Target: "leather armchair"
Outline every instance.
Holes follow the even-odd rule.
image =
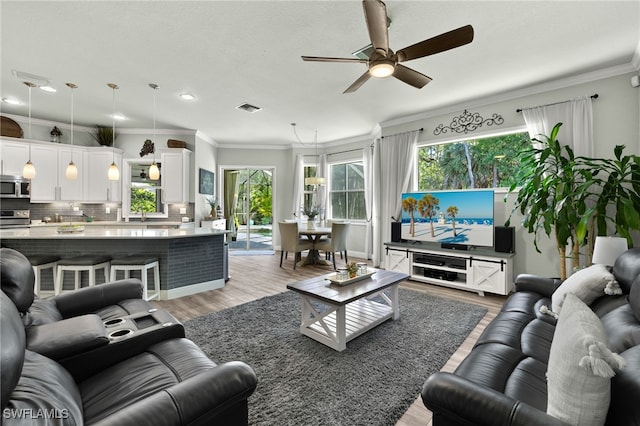
[[[26,348],[27,336],[17,308],[4,292],[0,292],[0,370],[1,406],[4,426],[23,425],[33,421],[33,416],[38,415],[38,425],[59,424],[142,425],[190,425],[223,424],[246,425],[248,416],[247,398],[254,392],[258,381],[250,366],[238,361],[216,365],[190,339],[174,338],[147,345],[138,343],[128,346],[128,356],[113,365],[87,375],[80,380],[54,360]]]

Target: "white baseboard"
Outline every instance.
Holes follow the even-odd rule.
[[[168,300],[199,293],[206,291],[222,288],[224,287],[225,283],[224,279],[217,279],[219,280],[214,280],[190,285],[167,290],[161,290],[160,295],[160,300]]]

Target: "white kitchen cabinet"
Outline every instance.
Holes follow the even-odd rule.
[[[69,145],[59,145],[58,156],[58,162],[57,181],[58,189],[57,200],[62,201],[82,201],[83,197],[84,177],[86,173],[86,168],[84,162],[84,149],[75,147],[73,148]],[[66,171],[67,167],[72,159],[78,170],[78,175],[76,179],[70,180],[66,178]]]
[[[31,202],[37,203],[42,202],[64,201],[79,202],[83,200],[83,189],[85,169],[83,159],[84,148],[72,147],[68,145],[51,144],[49,145],[31,144],[31,158],[36,170],[36,175],[31,182]],[[72,158],[78,169],[78,177],[74,180],[66,179],[66,168]]]
[[[29,160],[29,142],[16,142],[4,140],[0,140],[0,174],[7,175],[21,175],[24,164]]]
[[[191,153],[189,150],[176,148],[169,151],[163,151],[161,154],[161,183],[163,191],[163,203],[184,203],[189,202],[190,176],[190,159]]]
[[[122,199],[122,181],[123,177],[122,160],[122,151],[110,148],[93,148],[86,151],[85,156],[85,162],[87,169],[84,192],[84,202],[120,202]],[[113,181],[108,179],[108,169],[114,161],[120,170],[120,180]]]
[[[36,170],[36,175],[31,180],[31,202],[52,202],[58,200],[58,145],[34,145],[31,146],[31,160]]]

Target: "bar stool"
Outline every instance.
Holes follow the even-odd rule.
[[[147,301],[154,299],[159,299],[160,284],[159,267],[159,258],[142,256],[130,256],[122,258],[114,259],[111,262],[111,281],[115,281],[117,278],[117,271],[124,271],[124,278],[130,278],[130,271],[138,271],[140,272],[143,289],[143,298]],[[153,270],[154,280],[154,291],[150,296],[148,293],[148,287],[147,270]]]
[[[55,288],[56,270],[58,262],[61,258],[51,255],[30,255],[28,259],[33,269],[35,277],[34,286],[34,292],[37,296],[41,296],[42,271],[49,269],[51,269],[52,275],[52,280],[54,284],[53,292],[55,293]]]
[[[83,255],[59,260],[57,270],[55,286],[55,293],[58,294],[62,292],[64,279],[64,271],[73,271],[75,274],[75,289],[81,288],[80,272],[85,271],[89,272],[89,287],[94,286],[96,281],[96,274],[98,269],[104,269],[104,274],[105,282],[109,282],[109,266],[111,257],[103,255]]]

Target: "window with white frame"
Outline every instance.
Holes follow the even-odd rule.
[[[531,148],[531,142],[527,131],[480,138],[467,138],[444,143],[419,146],[417,158],[418,166],[418,190],[430,191],[435,190],[490,188],[508,187],[519,179],[519,167],[518,153],[524,149]]]
[[[329,196],[332,219],[366,220],[364,173],[364,166],[362,161],[355,161],[351,162],[337,163],[330,165],[330,179]]]

